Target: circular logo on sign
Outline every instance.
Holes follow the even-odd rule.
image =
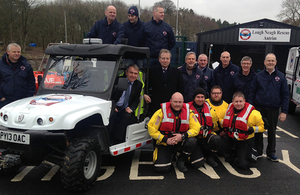
[[[244,30],[241,30],[240,34],[240,38],[243,40],[247,40],[250,39],[251,35],[251,34],[250,30],[246,29],[242,29]]]

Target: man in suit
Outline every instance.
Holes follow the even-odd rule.
[[[117,144],[125,141],[126,127],[133,121],[134,117],[134,112],[138,105],[140,100],[139,98],[142,87],[142,83],[139,81],[137,79],[139,72],[139,67],[135,64],[130,64],[125,71],[126,77],[128,81],[128,85],[127,90],[123,91],[117,89],[113,91],[111,99],[116,102],[116,107],[114,112],[110,120],[109,131],[112,144]]]
[[[146,103],[150,103],[149,108],[150,114],[154,114],[160,108],[160,104],[169,101],[172,95],[176,92],[184,93],[184,89],[183,78],[181,72],[176,68],[170,66],[171,56],[170,51],[166,49],[162,49],[159,54],[159,58],[160,66],[157,66],[150,68],[148,82],[149,94],[145,94],[144,97]]]

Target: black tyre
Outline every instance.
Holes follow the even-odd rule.
[[[100,170],[101,160],[101,154],[99,145],[95,139],[89,138],[85,138],[74,142],[71,142],[69,146],[66,154],[64,158],[64,163],[61,169],[61,180],[64,187],[72,191],[84,191],[90,188],[95,182],[98,176]]]
[[[291,101],[289,101],[288,114],[294,114],[295,110],[297,105],[295,104]]]

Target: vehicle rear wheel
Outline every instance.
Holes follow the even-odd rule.
[[[64,187],[72,191],[84,191],[88,189],[95,183],[98,176],[100,170],[101,160],[101,155],[100,148],[96,140],[89,138],[83,138],[85,139],[78,140],[70,143],[66,154],[64,158],[64,163],[61,169],[61,177],[62,183]]]

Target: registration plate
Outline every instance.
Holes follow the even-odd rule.
[[[8,131],[1,131],[0,129],[0,141],[10,142],[15,143],[29,145],[30,143],[30,135],[28,134],[17,133]]]

